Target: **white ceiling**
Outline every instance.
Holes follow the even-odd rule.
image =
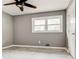
[[[70,0],[28,0],[27,2],[36,6],[37,6],[37,9],[34,9],[27,7],[24,6],[24,11],[22,13],[19,9],[19,8],[14,5],[4,6],[2,6],[4,12],[5,12],[11,15],[15,15],[28,14],[42,12],[53,11],[58,10],[62,10],[67,8],[69,4]],[[3,0],[2,4],[3,2],[3,4],[15,1],[13,0]]]

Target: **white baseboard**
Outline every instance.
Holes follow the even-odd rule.
[[[12,47],[13,47],[13,45],[9,45],[9,46],[2,47],[2,49],[6,49]]]
[[[24,47],[35,48],[43,48],[54,49],[63,49],[67,51],[69,54],[69,50],[65,47],[55,47],[43,46],[37,46],[25,45],[12,45],[4,47],[2,49],[10,48],[11,47]]]
[[[67,53],[71,54],[70,53],[69,51],[66,47],[65,51],[66,49]]]
[[[37,46],[25,45],[14,45],[12,46],[21,47],[27,47],[38,48],[48,48],[59,49],[67,49],[64,47],[55,47],[43,46]]]

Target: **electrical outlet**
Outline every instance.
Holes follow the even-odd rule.
[[[38,43],[41,44],[41,41],[39,39]]]

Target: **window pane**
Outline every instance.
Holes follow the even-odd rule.
[[[34,20],[34,25],[45,25],[45,20]]]
[[[48,31],[52,31],[52,30],[56,31],[60,31],[60,25],[48,25]]]
[[[47,24],[60,24],[60,19],[58,18],[54,18],[56,19],[48,19]]]
[[[34,31],[44,31],[45,30],[45,26],[34,26]]]

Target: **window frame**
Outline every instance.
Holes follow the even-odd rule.
[[[32,33],[59,33],[63,32],[63,15],[58,15],[54,16],[51,16],[39,17],[32,18]],[[48,27],[47,20],[48,19],[52,18],[50,19],[56,18],[60,18],[60,25],[59,23],[60,27],[60,31],[55,31],[51,30],[53,31],[48,31],[47,28],[48,28],[47,25]],[[42,20],[40,19],[45,19],[45,26],[45,31],[34,31],[34,26],[44,26],[44,25],[34,25],[34,21],[37,20]],[[48,24],[51,25],[59,25],[57,24]]]

